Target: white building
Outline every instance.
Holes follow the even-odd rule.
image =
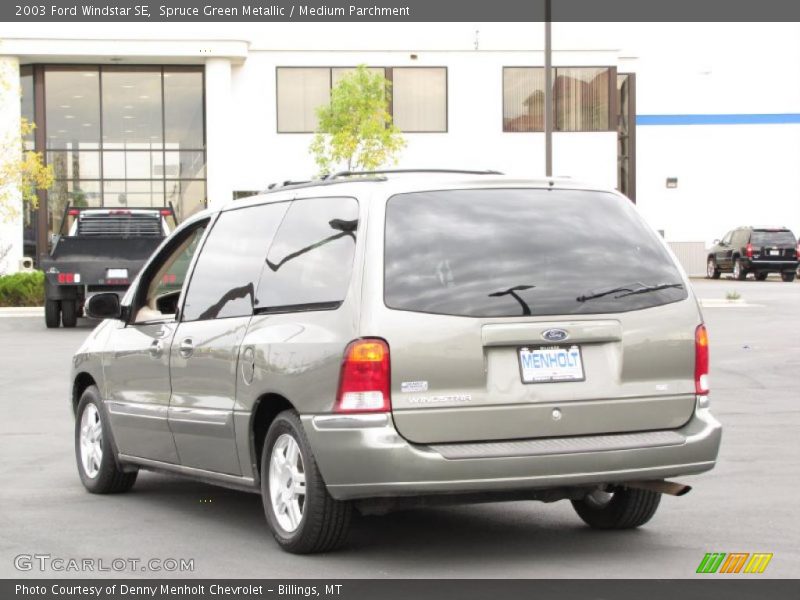
[[[313,109],[323,102],[342,69],[360,64],[381,69],[393,82],[393,116],[408,138],[398,168],[490,168],[518,175],[542,175],[545,153],[541,99],[543,87],[543,27],[541,23],[271,24],[99,23],[95,24],[5,23],[0,24],[0,66],[8,78],[21,81],[22,104],[9,94],[0,109],[0,134],[13,132],[20,114],[37,121],[36,135],[26,143],[44,152],[56,171],[57,183],[41,199],[41,211],[0,226],[1,245],[12,248],[0,270],[15,270],[21,257],[45,251],[68,203],[111,206],[173,203],[181,216],[267,186],[271,182],[309,178],[317,171],[308,150],[314,127]],[[707,243],[741,224],[785,225],[800,232],[800,24],[558,23],[553,25],[555,92],[554,173],[621,189],[635,201],[647,219],[671,242]]]

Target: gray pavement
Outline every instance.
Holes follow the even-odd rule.
[[[107,565],[114,559],[194,559],[194,573],[146,573],[150,576],[316,578],[433,577],[527,578],[532,577],[692,577],[705,552],[771,552],[775,555],[763,577],[797,577],[800,573],[800,520],[797,515],[800,492],[800,283],[695,280],[700,298],[722,300],[728,291],[738,290],[749,307],[717,307],[704,310],[711,337],[712,377],[712,409],[725,426],[720,462],[712,473],[681,479],[696,487],[684,498],[665,497],[655,518],[641,530],[625,532],[595,532],[583,526],[566,501],[549,505],[527,502],[422,510],[356,520],[348,548],[333,554],[305,558],[282,553],[270,538],[258,497],[144,471],[130,494],[96,497],[83,491],[74,464],[68,375],[70,356],[93,326],[85,321],[75,330],[45,330],[42,317],[0,317],[0,548],[0,577],[87,575],[73,572],[18,572],[13,563],[18,554],[46,554],[62,558],[99,558]],[[127,569],[118,576],[144,575]]]

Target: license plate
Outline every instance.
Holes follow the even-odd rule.
[[[585,379],[580,346],[574,345],[570,346],[552,346],[533,348],[519,348],[519,357],[520,369],[523,383],[536,383],[582,381]]]
[[[128,269],[117,269],[111,268],[106,270],[106,279],[128,279]]]
[[[769,253],[770,256],[778,256],[780,255],[780,251],[778,250],[770,250]]]

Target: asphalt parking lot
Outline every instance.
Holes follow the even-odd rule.
[[[75,330],[46,330],[42,317],[0,316],[0,392],[3,410],[0,431],[0,577],[78,576],[82,574],[15,570],[14,557],[21,554],[44,554],[65,558],[85,558],[194,559],[194,573],[148,573],[154,576],[314,578],[440,577],[536,578],[545,577],[620,577],[691,578],[706,552],[770,552],[775,554],[763,577],[797,577],[800,560],[798,505],[800,494],[800,282],[789,284],[771,278],[767,282],[693,281],[699,297],[710,301],[704,311],[711,338],[712,409],[725,428],[718,468],[704,475],[682,478],[695,489],[683,498],[665,497],[653,521],[638,531],[599,533],[584,526],[566,501],[548,505],[530,502],[419,510],[356,520],[348,547],[335,554],[302,557],[281,553],[268,532],[258,497],[157,474],[142,472],[131,494],[94,497],[83,490],[75,470],[72,440],[73,420],[68,401],[70,356],[93,326],[86,320]],[[739,291],[744,303],[726,304],[726,292]],[[119,576],[143,575],[124,570]]]

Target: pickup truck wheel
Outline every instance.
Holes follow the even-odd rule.
[[[275,539],[284,550],[298,554],[306,554],[330,551],[340,547],[346,540],[352,513],[351,503],[334,500],[328,492],[317,466],[298,416],[294,411],[284,411],[275,418],[267,433],[261,457],[261,491],[267,521]]]
[[[61,315],[62,325],[66,328],[72,328],[76,326],[78,317],[78,309],[76,300],[61,300]]]
[[[762,272],[757,272],[755,275],[755,279],[759,281],[764,281],[768,278],[768,273]]]
[[[733,278],[737,280],[745,280],[747,275],[747,271],[742,267],[740,259],[736,259],[734,263],[733,270]]]
[[[791,271],[787,271],[789,272],[782,272],[781,275],[782,281],[787,282],[793,282],[795,279],[795,272]]]
[[[60,326],[61,316],[61,308],[59,300],[48,300],[45,301],[45,322],[47,328],[57,328]]]
[[[616,488],[612,493],[598,490],[587,495],[583,500],[572,500],[573,506],[580,518],[587,524],[593,528],[600,529],[629,529],[638,527],[648,522],[656,512],[662,494],[647,490],[622,488]]]
[[[130,490],[137,478],[138,470],[124,472],[117,463],[110,437],[110,427],[102,407],[99,392],[96,386],[90,386],[83,393],[76,412],[75,433],[75,449],[78,472],[83,485],[89,492],[99,494],[124,492]]]

